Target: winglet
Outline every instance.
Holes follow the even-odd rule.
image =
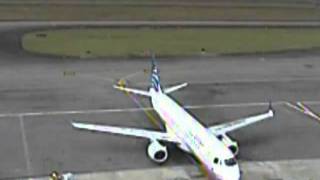
[[[270,114],[270,117],[273,117],[275,113],[275,111],[272,105],[272,101],[269,101],[268,113]]]

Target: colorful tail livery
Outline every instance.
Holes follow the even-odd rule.
[[[185,87],[189,84],[186,83],[183,83],[173,86],[166,88],[162,91],[162,87],[160,81],[159,71],[157,67],[155,58],[153,57],[152,56],[151,63],[151,71],[150,78],[151,88],[158,93],[163,93],[168,94],[172,92],[176,91]],[[114,85],[113,87],[120,90],[127,92],[136,94],[144,96],[149,96],[150,98],[150,91],[141,90],[123,87],[123,86]]]
[[[160,86],[160,81],[159,70],[158,69],[154,58],[152,58],[151,76],[151,87],[157,92],[162,92],[161,85]]]

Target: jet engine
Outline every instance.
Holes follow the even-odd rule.
[[[236,142],[232,140],[225,134],[220,134],[222,135],[218,135],[217,138],[227,146],[234,155],[237,155],[239,151],[239,148],[237,142]]]
[[[157,141],[153,141],[148,145],[147,149],[147,153],[150,158],[155,162],[161,164],[159,163],[164,163],[167,159],[168,158],[168,154],[167,147],[162,145]]]

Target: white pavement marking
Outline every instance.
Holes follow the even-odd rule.
[[[128,112],[133,112],[146,111],[153,110],[153,108],[149,107],[145,107],[147,108],[127,108],[105,109],[101,109],[85,110],[81,110],[59,111],[37,112],[33,112],[11,113],[6,113],[0,114],[0,118],[6,117],[10,117],[31,116],[35,116],[56,115],[77,114],[92,114],[107,113]],[[200,109],[217,108],[221,108],[242,107],[248,107],[265,106],[269,105],[269,102],[251,102],[249,103],[241,103],[219,104],[215,104],[193,105],[189,105],[183,106],[184,108],[189,109]],[[304,104],[309,105],[320,105],[320,101],[303,101]],[[284,105],[288,102],[284,101],[276,101],[271,104],[275,106],[280,105]]]
[[[19,116],[20,126],[21,133],[22,137],[22,141],[23,145],[24,155],[26,163],[27,174],[30,175],[32,174],[32,171],[30,161],[29,149],[26,136],[25,128],[24,123],[23,116]]]

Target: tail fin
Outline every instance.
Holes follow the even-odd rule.
[[[160,84],[160,80],[159,71],[156,65],[155,59],[153,55],[152,60],[151,75],[151,87],[157,92],[162,92],[161,86]]]

